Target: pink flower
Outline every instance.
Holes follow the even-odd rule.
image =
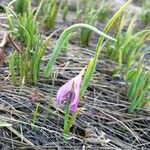
[[[82,79],[82,76],[84,71],[81,71],[80,74],[70,80],[61,87],[60,88],[57,93],[56,99],[58,104],[59,105],[63,103],[64,102],[65,102],[71,98],[70,109],[73,114],[76,110],[78,105],[78,100],[80,92],[80,87]]]

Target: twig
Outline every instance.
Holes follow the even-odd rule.
[[[28,144],[32,146],[34,146],[34,144],[27,139],[17,131],[13,128],[11,126],[7,126],[8,129],[20,138]]]
[[[8,38],[9,40],[13,45],[16,49],[18,53],[19,53],[23,52],[21,50],[13,40],[10,36],[10,34],[8,34]]]

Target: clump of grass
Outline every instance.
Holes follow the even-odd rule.
[[[10,53],[9,62],[9,66],[12,79],[13,83],[16,85],[18,83],[23,83],[21,84],[27,83],[36,84],[38,77],[40,69],[40,65],[45,51],[46,46],[41,44],[41,39],[39,38],[36,43],[36,47],[35,49],[29,48],[23,48],[21,52],[17,52],[16,49],[11,55]],[[18,80],[16,80],[18,74],[20,79]]]
[[[131,104],[128,110],[128,112],[132,113],[133,111],[138,110],[147,102],[148,102],[148,99],[150,99],[150,97],[148,97],[148,93],[150,89],[150,71],[146,71],[143,65],[142,61],[141,60],[136,68],[133,68],[129,70],[127,75],[126,75],[128,86],[127,96],[128,98],[131,102]]]
[[[60,8],[62,11],[62,18],[65,22],[66,20],[66,19],[68,12],[69,7],[68,4],[68,0],[64,0],[66,1],[62,1],[60,4]]]
[[[83,22],[87,24],[89,24],[93,26],[95,25],[95,20],[96,22],[97,16],[96,11],[93,6],[94,6],[93,3],[93,1],[92,0],[88,0],[85,7],[86,7],[85,12],[83,12],[85,17],[84,16],[84,20]],[[82,30],[81,28],[80,38],[80,42],[82,46],[88,46],[88,45],[92,31],[84,28]]]
[[[87,68],[87,70],[84,77],[82,86],[81,87],[81,92],[80,92],[81,94],[79,95],[83,96],[88,86],[89,85],[92,78],[94,74],[97,62],[98,59],[100,54],[103,47],[103,44],[104,38],[105,37],[101,36],[98,41],[96,48],[96,50],[94,56],[89,63],[89,64]],[[128,0],[115,14],[110,20],[107,24],[103,31],[105,33],[107,33],[114,24],[122,14],[124,11],[132,1],[133,0]]]
[[[11,28],[10,28],[13,35],[15,37],[20,41],[24,44],[23,45],[18,52],[17,48],[11,55],[10,53],[9,62],[10,71],[12,79],[12,80],[15,85],[19,83],[34,83],[34,85],[37,81],[38,75],[40,70],[40,66],[46,47],[45,43],[43,41],[41,36],[37,34],[36,22],[35,21],[37,14],[36,12],[34,17],[32,10],[31,12],[31,2],[32,1],[28,0],[27,10],[20,15],[20,14],[13,13],[13,16],[10,16],[10,12],[14,11],[12,10],[11,9],[9,4],[7,8],[7,13],[10,24],[9,24]],[[39,12],[41,5],[39,5],[39,9],[37,9]],[[19,80],[15,79],[19,76]]]
[[[142,22],[146,25],[149,25],[150,23],[150,4],[149,0],[146,0],[142,1],[142,3],[141,14],[140,14]]]
[[[116,38],[117,42],[113,42],[113,43],[107,45],[107,54],[109,57],[117,62],[117,65],[114,71],[114,75],[119,74],[121,70],[121,68],[125,66],[126,70],[125,72],[132,66],[136,59],[139,59],[142,55],[142,51],[141,51],[144,44],[145,39],[149,33],[149,31],[148,30],[144,30],[139,32],[135,34],[133,32],[135,25],[136,17],[134,16],[132,20],[130,22],[126,32],[122,34],[122,31],[124,26],[126,22],[126,16],[123,16],[120,23],[118,31],[116,35]]]
[[[38,37],[37,33],[36,32],[36,24],[34,20],[34,18],[32,12],[27,12],[29,13],[24,13],[23,15],[18,17],[18,22],[17,20],[18,24],[17,31],[18,32],[17,37],[20,41],[24,42],[25,46],[30,47],[32,47],[36,45],[36,41]]]
[[[98,2],[97,1],[97,6],[95,6],[95,1],[89,0],[88,0],[86,4],[85,5],[85,10],[81,11],[79,11],[79,8],[77,9],[78,13],[76,14],[81,14],[78,16],[84,15],[83,22],[87,24],[89,24],[93,26],[94,26],[97,20],[99,19],[101,21],[105,20],[108,14],[108,7],[106,7],[107,5],[105,1],[105,4],[103,0],[100,4],[100,6]],[[92,31],[87,29],[83,29],[85,28],[81,29],[80,40],[80,44],[83,46],[88,46],[90,39]]]
[[[147,95],[150,87],[150,76],[149,71],[144,70],[144,64],[140,61],[137,67],[136,68],[137,61],[142,59],[144,54],[143,51],[144,44],[145,40],[150,33],[148,29],[145,29],[135,34],[133,33],[134,29],[134,25],[137,17],[133,17],[133,18],[130,22],[126,32],[122,33],[123,28],[126,22],[126,16],[123,16],[120,23],[116,37],[117,42],[114,42],[110,44],[108,44],[107,49],[107,53],[109,57],[117,62],[116,67],[114,71],[114,75],[119,75],[122,73],[127,84],[128,89],[127,92],[127,98],[131,101],[131,105],[130,105],[128,110],[130,113],[141,108],[147,100],[148,99]]]
[[[13,5],[20,5],[18,6],[17,6],[20,11],[18,14],[18,12],[16,13],[11,7],[11,6],[13,3],[14,2],[10,2],[7,7],[6,9],[7,11],[8,21],[10,29],[10,30],[18,40],[22,41],[25,45],[26,46],[30,47],[33,46],[36,40],[38,35],[37,35],[35,19],[34,20],[33,12],[31,6],[31,0],[23,1],[24,0],[19,0]],[[21,6],[24,5],[26,6]]]
[[[27,10],[29,1],[27,0],[17,0],[15,4],[15,10],[17,14],[23,15]]]
[[[54,28],[57,17],[58,12],[59,8],[59,5],[58,0],[45,0],[43,6],[43,11],[45,26],[49,29],[50,29]]]
[[[99,23],[100,22],[104,22],[108,19],[107,18],[109,15],[110,10],[108,1],[106,0],[101,0],[100,5],[100,7],[98,4],[99,8],[97,7],[99,9],[98,18]],[[99,0],[98,0],[97,5],[99,2]]]

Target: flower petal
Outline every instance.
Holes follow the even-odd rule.
[[[74,112],[76,111],[78,104],[78,100],[80,92],[80,88],[82,77],[83,76],[79,75],[75,77],[74,80],[74,92],[71,103],[71,112],[75,113]]]
[[[72,92],[73,92],[72,95],[70,107],[71,112],[74,113],[76,111],[78,104],[78,100],[80,92],[80,87],[82,79],[82,74],[80,74],[78,75],[72,79],[70,80],[65,84],[58,90],[56,98],[57,102],[59,105],[63,103],[65,101],[63,100],[68,100],[71,93]],[[72,87],[73,85],[73,89]]]
[[[71,89],[72,81],[73,80],[70,80],[61,87],[60,88],[57,93],[56,99],[58,104],[61,104],[63,99],[66,98],[67,98],[68,95]]]
[[[75,85],[79,85],[80,86],[82,79],[82,75],[78,74],[80,75],[77,75],[77,76],[73,78],[73,80],[75,84]]]

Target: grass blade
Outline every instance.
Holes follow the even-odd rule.
[[[92,26],[87,24],[79,23],[80,24],[76,24],[69,27],[65,30],[64,31],[60,36],[55,45],[53,52],[49,61],[46,67],[44,74],[44,75],[47,79],[49,77],[52,70],[52,68],[58,56],[62,49],[62,44],[63,46],[65,41],[66,43],[66,40],[65,40],[68,36],[69,35],[70,37],[70,34],[75,32],[78,29],[82,28],[86,28],[91,30],[102,36],[111,40],[115,41],[115,39],[98,30],[98,29]]]
[[[102,35],[99,39],[98,43],[97,44],[95,53],[94,58],[96,60],[92,61],[95,63],[93,63],[91,68],[92,68],[93,71],[92,72],[89,76],[88,74],[89,77],[88,82],[85,80],[87,79],[82,80],[85,81],[82,83],[85,85],[85,84],[84,82],[87,82],[86,84],[87,86],[87,88],[89,84],[91,79],[92,79],[94,72],[94,71],[96,67],[97,61],[99,57],[101,51],[104,38]],[[107,24],[103,31],[103,33],[107,33],[109,30],[117,20],[122,14],[124,11],[132,1],[133,0],[128,0],[116,13],[112,18]],[[84,95],[83,91],[82,94],[83,95]]]

